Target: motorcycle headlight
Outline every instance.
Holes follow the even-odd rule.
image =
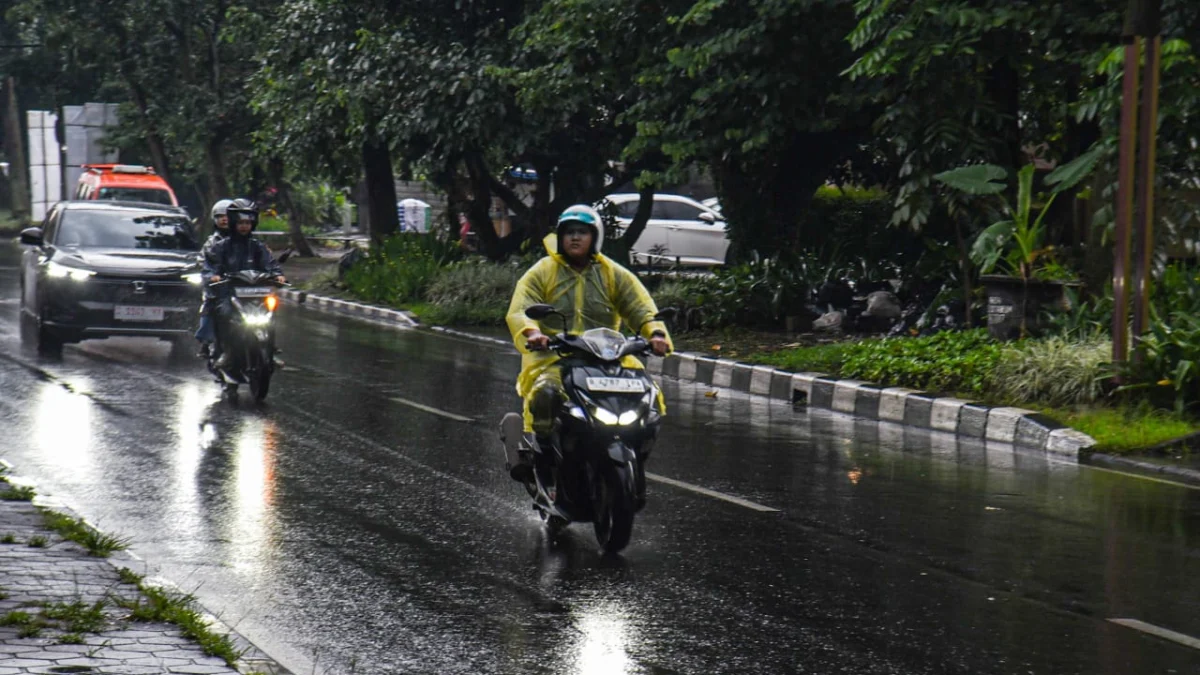
[[[96,272],[63,265],[53,261],[48,261],[46,268],[47,275],[52,278],[69,278],[76,281],[83,281],[96,274]]]
[[[618,423],[622,426],[626,426],[635,423],[640,417],[639,411],[635,410],[630,410],[621,414],[618,419]]]
[[[199,272],[183,275],[182,278],[190,284],[195,285],[201,285],[203,282],[203,274]]]
[[[606,409],[598,407],[594,407],[591,412],[597,421],[606,425],[618,425],[620,420],[617,415]]]

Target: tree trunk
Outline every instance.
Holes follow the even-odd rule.
[[[268,164],[268,170],[271,181],[277,189],[278,200],[288,220],[291,245],[297,255],[304,257],[316,257],[303,232],[303,227],[306,223],[307,215],[297,202],[291,183],[284,176],[284,166],[282,161],[278,159],[272,159]]]
[[[31,196],[27,179],[28,171],[20,120],[20,112],[16,97],[16,88],[15,79],[11,76],[5,79],[3,107],[3,122],[5,153],[10,162],[9,177],[12,196],[12,213],[17,222],[23,226],[28,224],[31,214]]]
[[[222,198],[234,198],[230,193],[224,162],[223,141],[215,137],[209,139],[205,146],[208,177],[209,206]],[[206,226],[210,226],[209,219],[209,214],[205,214],[205,220]]]
[[[362,147],[362,154],[366,185],[370,235],[373,244],[380,244],[389,236],[397,232],[399,228],[397,205],[397,197],[393,169],[389,150],[386,145],[378,140],[365,140]]]
[[[633,262],[629,254],[644,231],[652,213],[653,209],[656,186],[651,185],[640,190],[638,206],[633,218],[619,240],[619,250],[615,252],[623,258],[622,263],[629,265]]]
[[[484,161],[477,153],[471,153],[464,158],[469,178],[471,195],[467,203],[467,216],[482,248],[482,253],[492,260],[502,260],[508,254],[490,219],[491,183]]]

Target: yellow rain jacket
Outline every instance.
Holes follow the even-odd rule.
[[[662,331],[672,350],[673,346],[665,324],[652,318],[658,313],[655,302],[634,274],[604,255],[597,253],[592,262],[583,272],[577,272],[557,250],[557,238],[551,233],[544,242],[550,255],[539,261],[525,273],[516,285],[507,315],[507,323],[517,348],[522,354],[522,369],[517,382],[517,393],[524,398],[528,397],[538,376],[558,361],[560,357],[553,352],[532,352],[526,349],[525,329],[534,328],[551,337],[562,331],[562,318],[553,315],[543,323],[525,317],[524,310],[531,305],[542,303],[551,305],[568,317],[567,329],[573,333],[604,327],[619,331],[623,320],[632,326],[642,325],[641,335],[648,340],[655,331]],[[635,356],[625,356],[621,364],[626,368],[640,369],[644,366]]]

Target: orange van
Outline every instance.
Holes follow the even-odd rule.
[[[100,200],[133,201],[178,206],[176,195],[166,181],[150,167],[138,165],[112,164],[86,164],[82,166],[84,173],[80,176],[73,196],[74,200]]]

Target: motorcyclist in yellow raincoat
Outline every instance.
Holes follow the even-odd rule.
[[[647,339],[654,354],[664,357],[673,347],[665,323],[655,320],[658,310],[652,297],[634,274],[600,252],[603,240],[603,226],[599,213],[587,205],[576,205],[565,210],[559,218],[555,233],[546,237],[545,243],[549,256],[542,259],[526,272],[516,285],[507,315],[507,323],[517,348],[522,354],[522,369],[517,382],[517,392],[523,397],[525,431],[547,437],[553,430],[557,409],[565,398],[561,369],[555,365],[560,356],[547,350],[551,334],[561,330],[561,318],[552,316],[544,324],[524,316],[525,309],[534,304],[550,304],[569,319],[567,328],[572,334],[603,327],[619,330],[623,322],[640,329],[642,337]],[[632,355],[624,358],[622,365],[627,368],[643,368],[641,362]],[[661,413],[666,411],[660,393],[658,404]]]

